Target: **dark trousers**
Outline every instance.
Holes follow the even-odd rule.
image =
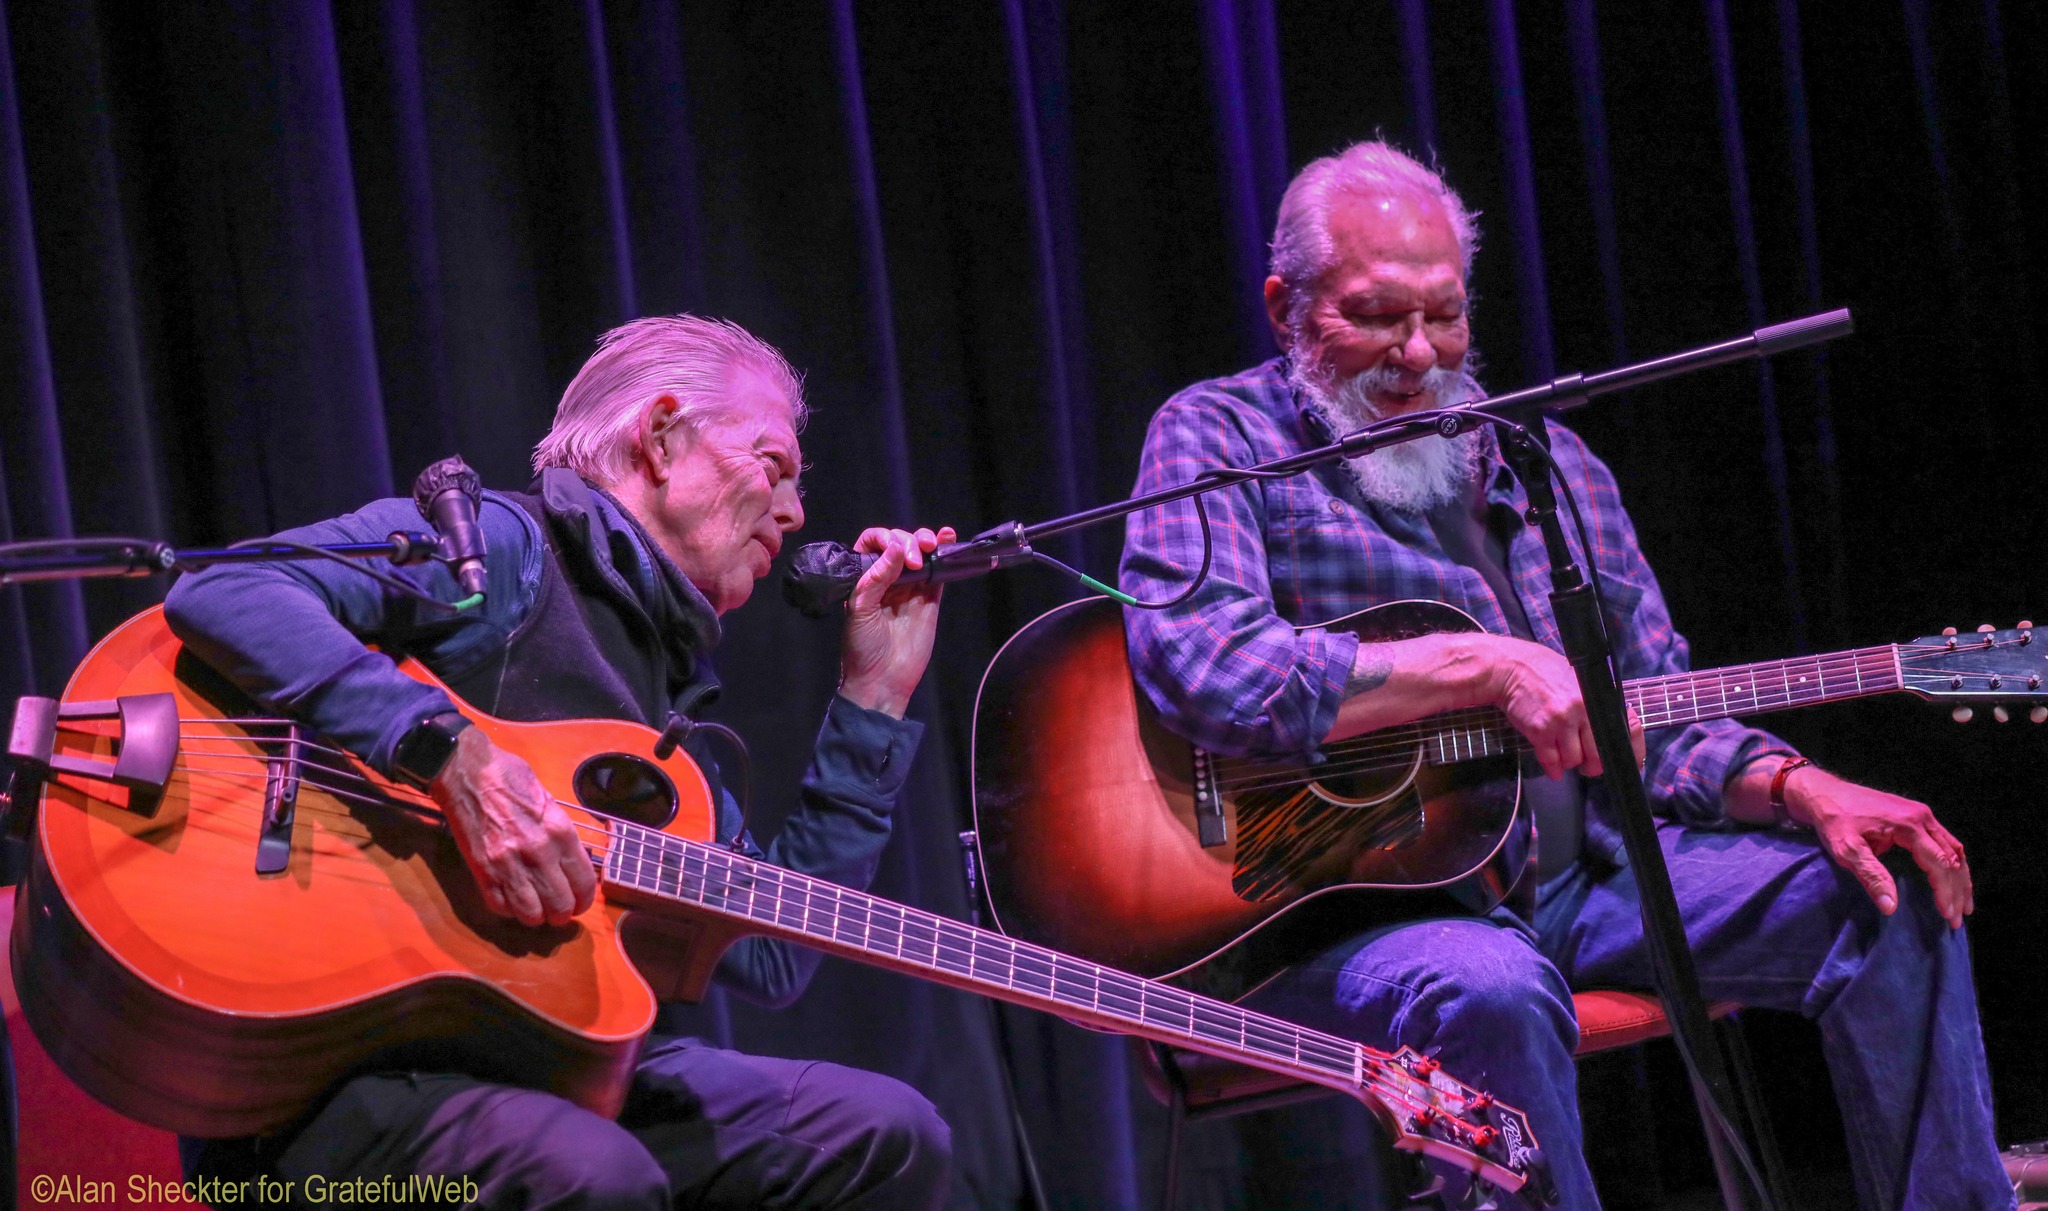
[[[352,1079],[286,1141],[186,1141],[187,1170],[196,1175],[292,1183],[289,1205],[333,1206],[338,1183],[427,1175],[475,1183],[474,1205],[496,1209],[816,1208],[913,1210],[939,1207],[950,1190],[950,1131],[929,1103],[913,1089],[888,1077],[836,1065],[750,1056],[685,1038],[648,1040],[628,1104],[616,1123],[545,1093],[446,1074],[386,1073]]]

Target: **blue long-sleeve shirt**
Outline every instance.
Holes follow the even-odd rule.
[[[1135,678],[1173,731],[1218,754],[1274,756],[1310,753],[1334,726],[1359,639],[1319,626],[1383,602],[1423,598],[1459,607],[1496,635],[1512,633],[1486,577],[1448,555],[1426,520],[1366,501],[1342,466],[1331,465],[1303,475],[1223,489],[1205,497],[1214,539],[1214,562],[1207,580],[1186,604],[1166,611],[1126,610],[1129,653]],[[1335,440],[1293,394],[1279,358],[1241,374],[1194,384],[1165,403],[1150,423],[1135,493],[1175,487],[1217,467],[1245,467]],[[1552,424],[1552,451],[1581,505],[1593,551],[1579,551],[1576,531],[1566,526],[1577,559],[1597,570],[1620,673],[1630,679],[1687,671],[1688,646],[1672,621],[1609,470],[1573,433]],[[1724,719],[1650,731],[1645,785],[1653,808],[1691,826],[1726,827],[1724,789],[1728,780],[1756,759],[1793,750],[1765,732]],[[1201,564],[1202,538],[1193,503],[1185,500],[1131,515],[1121,568],[1122,588],[1144,599],[1177,594]],[[1509,544],[1508,570],[1537,642],[1562,650],[1549,598],[1549,564],[1536,530],[1522,527]],[[1488,500],[1524,513],[1527,496],[1495,455],[1486,466]],[[1619,835],[1592,818],[1587,841],[1619,862]]]
[[[419,719],[453,708],[448,695],[399,673],[391,654],[411,655],[450,682],[498,656],[539,602],[549,553],[538,524],[524,508],[498,493],[485,493],[479,516],[488,547],[486,602],[459,615],[434,610],[351,569],[327,561],[222,565],[179,581],[166,600],[166,620],[185,645],[268,709],[296,718],[389,776],[399,740]],[[746,835],[740,805],[726,792],[718,805],[717,837],[790,869],[856,888],[870,883],[889,835],[891,817],[921,736],[921,724],[891,718],[836,696],[827,709],[795,809],[765,853]],[[757,937],[736,942],[719,967],[719,982],[755,1002],[782,1006],[800,994],[820,960],[816,950]],[[603,494],[589,493],[593,550],[605,553],[607,578],[645,602],[663,591],[662,557],[638,525]],[[387,498],[338,518],[286,532],[279,537],[314,544],[380,541],[396,529],[419,529],[420,517],[409,500]],[[651,616],[675,622],[670,644],[706,652],[720,637],[717,615],[686,581],[671,573],[666,580],[684,599]],[[442,601],[455,601],[462,593],[439,563],[396,569],[380,561],[375,565]]]

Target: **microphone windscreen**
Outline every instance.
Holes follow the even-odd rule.
[[[479,476],[458,454],[429,465],[414,482],[413,501],[424,519],[435,521],[430,512],[431,501],[451,488],[458,489],[470,498],[472,504],[480,507],[482,490]]]
[[[805,544],[793,554],[783,581],[783,595],[786,602],[810,617],[824,617],[833,607],[847,598],[863,573],[876,557],[853,552],[839,543]]]

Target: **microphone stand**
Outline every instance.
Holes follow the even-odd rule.
[[[1854,327],[1845,308],[1762,328],[1745,336],[1589,376],[1574,374],[1504,395],[1385,420],[1350,434],[1329,445],[1247,468],[1217,470],[1186,484],[1029,526],[1008,522],[933,555],[991,569],[1029,560],[1033,541],[1244,481],[1291,475],[1340,458],[1352,458],[1431,434],[1452,438],[1484,423],[1500,428],[1504,459],[1531,501],[1527,521],[1541,531],[1551,568],[1552,604],[1564,653],[1576,672],[1640,897],[1640,910],[1657,990],[1703,1106],[1715,1110],[1704,1125],[1711,1139],[1719,1133],[1747,1170],[1760,1207],[1775,1211],[1777,1196],[1752,1163],[1744,1136],[1756,1137],[1756,1123],[1742,1130],[1723,1051],[1712,1043],[1698,979],[1630,739],[1626,703],[1593,586],[1578,567],[1557,515],[1543,417],[1585,405],[1594,397],[1740,360],[1759,358],[1848,335]]]
[[[0,585],[66,579],[136,577],[174,570],[191,570],[216,564],[328,558],[385,559],[396,565],[420,564],[440,556],[440,537],[430,533],[400,530],[392,532],[385,541],[323,545],[257,542],[221,548],[176,549],[163,541],[129,538],[75,538],[25,541],[0,544]],[[40,787],[40,778],[8,762],[0,760],[0,887],[17,881],[20,846],[25,843],[30,813]]]
[[[396,565],[423,563],[438,556],[440,540],[436,535],[412,531],[394,531],[385,541],[311,546],[257,543],[218,548],[177,549],[161,541],[127,538],[82,538],[39,540],[0,544],[0,585],[61,579],[137,577],[175,570],[192,570],[220,563],[259,562],[327,558],[335,555],[361,559],[384,558]]]

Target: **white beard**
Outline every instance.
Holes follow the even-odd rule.
[[[1365,456],[1344,461],[1365,499],[1404,514],[1421,516],[1462,497],[1481,471],[1484,449],[1480,430],[1451,439],[1428,436],[1387,447]],[[1386,413],[1371,401],[1372,394],[1394,385],[1397,374],[1384,367],[1362,372],[1343,382],[1332,384],[1326,374],[1311,371],[1298,361],[1290,360],[1289,381],[1337,436],[1383,419]],[[1467,371],[1436,367],[1427,372],[1417,403],[1422,408],[1438,408],[1484,397],[1484,391]]]

